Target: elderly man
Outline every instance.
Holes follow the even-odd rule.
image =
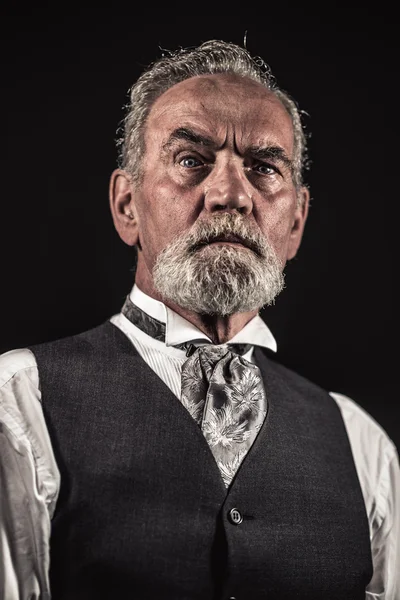
[[[121,166],[111,176],[110,199],[114,224],[123,242],[138,249],[135,283],[119,314],[92,330],[65,339],[8,352],[1,357],[1,597],[9,600],[38,598],[77,600],[126,599],[328,599],[400,598],[399,515],[399,465],[395,446],[377,423],[349,398],[329,393],[276,362],[274,337],[258,315],[261,306],[271,304],[283,287],[283,268],[300,247],[310,196],[302,181],[306,142],[295,103],[275,85],[266,66],[233,44],[211,41],[197,48],[171,53],[152,65],[133,86],[121,148]]]

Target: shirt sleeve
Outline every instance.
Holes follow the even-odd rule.
[[[371,547],[374,566],[374,575],[367,589],[366,600],[378,600],[382,599],[389,600],[400,600],[400,476],[399,461],[397,453],[393,457],[388,459],[387,465],[381,475],[381,479],[378,490],[376,523],[372,533]],[[380,588],[385,591],[379,593]]]
[[[37,365],[33,354],[27,349],[10,351],[0,356],[0,598],[11,600],[41,599],[46,600],[50,598],[48,570],[49,560],[50,523],[59,491],[60,477],[53,453],[42,410]]]
[[[340,394],[332,393],[340,408],[343,416],[350,442],[368,517],[373,565],[373,576],[366,589],[366,600],[400,600],[400,469],[398,452],[392,441],[378,423],[356,403],[349,398]]]

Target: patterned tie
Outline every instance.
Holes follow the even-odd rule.
[[[267,413],[267,402],[261,375],[257,366],[241,357],[250,346],[242,344],[202,345],[196,348],[191,342],[177,346],[187,351],[188,359],[183,363],[181,381],[181,401],[203,432],[216,461],[226,487],[228,487],[261,428]],[[128,295],[121,312],[138,327],[159,341],[165,341],[165,324],[149,316],[131,302]]]
[[[181,401],[201,428],[217,463],[226,487],[228,487],[261,428],[267,413],[267,403],[263,383],[258,367],[234,352],[235,348],[231,344],[232,350],[226,345],[215,346],[206,345],[196,349],[184,364],[182,370]]]

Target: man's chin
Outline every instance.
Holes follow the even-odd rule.
[[[255,303],[253,298],[249,305],[249,299],[239,295],[237,285],[233,289],[229,289],[225,286],[221,290],[221,283],[216,272],[215,276],[211,275],[202,285],[197,288],[198,292],[188,297],[186,294],[181,295],[178,293],[171,299],[174,303],[182,308],[198,314],[216,317],[227,317],[235,314],[249,312],[261,309],[261,304]]]
[[[249,248],[237,242],[226,240],[200,246],[173,256],[162,256],[153,272],[153,280],[156,288],[162,297],[185,309],[200,314],[225,316],[259,310],[263,306],[270,303],[283,287],[279,269],[272,270],[267,260],[262,258]]]

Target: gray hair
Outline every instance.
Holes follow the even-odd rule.
[[[292,119],[294,135],[293,180],[298,189],[302,184],[302,173],[307,164],[307,150],[306,137],[301,119],[302,113],[293,99],[284,91],[278,87],[269,67],[260,57],[252,57],[248,50],[240,47],[235,44],[217,40],[210,40],[195,48],[180,49],[173,52],[168,51],[158,60],[151,64],[130,89],[130,99],[117,144],[119,148],[119,166],[130,173],[134,181],[139,181],[141,173],[141,161],[145,151],[144,132],[146,121],[153,104],[163,93],[176,84],[195,76],[228,73],[251,79],[263,85],[281,101]]]

